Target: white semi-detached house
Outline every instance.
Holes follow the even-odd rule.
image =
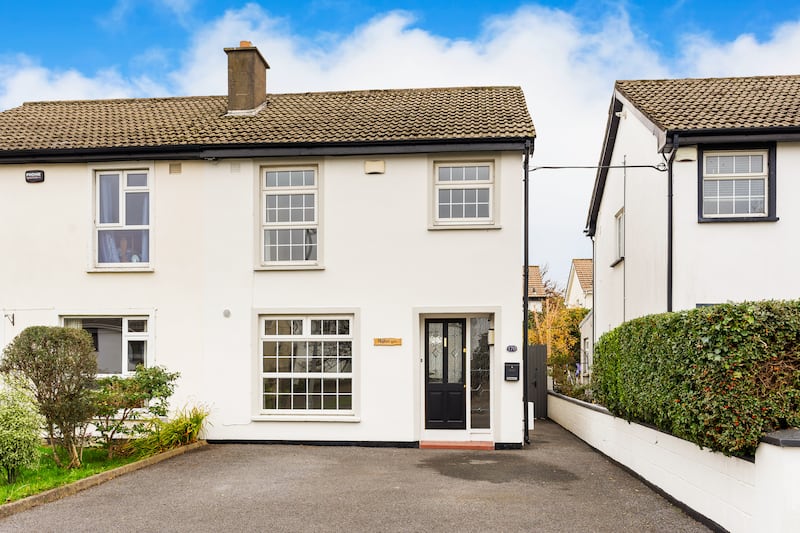
[[[192,97],[28,103],[0,114],[0,244],[5,258],[0,264],[0,345],[5,346],[27,325],[59,325],[84,328],[93,335],[101,374],[129,374],[137,364],[162,365],[181,374],[173,406],[199,402],[211,410],[207,436],[210,440],[376,442],[414,445],[440,441],[470,443],[480,447],[519,446],[523,440],[523,382],[504,380],[505,363],[522,363],[523,300],[518,279],[523,247],[523,156],[530,153],[535,132],[520,87],[477,87],[278,94],[266,92],[266,61],[251,43],[244,42],[228,50],[229,96]]]
[[[800,298],[800,280],[795,272],[800,256],[796,243],[800,222],[800,76],[769,76],[763,77],[622,81],[616,82],[600,163],[589,212],[586,231],[594,243],[594,326],[595,338],[625,321],[648,314],[728,302]],[[663,172],[652,168],[633,168],[642,165],[662,166]]]

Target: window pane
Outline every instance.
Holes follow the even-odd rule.
[[[463,181],[464,179],[464,168],[462,167],[451,167],[451,179],[454,181]]]
[[[718,194],[718,184],[717,180],[708,179],[704,180],[703,187],[703,192],[704,198],[716,198]]]
[[[126,203],[125,210],[126,225],[149,225],[149,193],[145,192],[139,192],[135,193],[125,193]]]
[[[719,180],[718,183],[719,197],[729,197],[733,195],[734,187],[734,180]]]
[[[455,218],[463,218],[464,214],[463,213],[463,205],[453,205],[451,208],[452,217]]]
[[[290,172],[286,171],[282,171],[277,173],[277,185],[281,187],[285,187],[290,185],[291,180],[291,176]]]
[[[101,224],[108,223],[119,223],[119,174],[101,174],[99,178],[99,219]]]
[[[127,370],[131,372],[135,371],[137,365],[145,365],[145,357],[146,341],[142,340],[132,340],[128,341]]]
[[[488,203],[489,201],[490,192],[489,189],[483,188],[485,189],[478,189],[478,202],[481,203]]]
[[[764,195],[765,191],[765,180],[761,179],[754,179],[750,181],[750,189],[752,195]]]
[[[128,319],[127,322],[128,328],[128,332],[147,332],[147,320],[143,319]]]
[[[717,201],[715,200],[705,200],[703,203],[703,212],[707,215],[711,215],[718,214]]]
[[[750,201],[746,199],[742,200],[740,199],[736,199],[734,205],[734,209],[736,214],[748,214],[750,211]]]
[[[149,262],[149,230],[98,230],[98,263],[126,263]]]
[[[738,196],[749,196],[750,192],[750,180],[744,180],[740,179],[735,181],[734,185],[735,195]]]
[[[428,342],[427,367],[428,381],[431,383],[442,383],[443,379],[443,353],[444,349],[443,342],[443,323],[429,323],[428,328]]]
[[[753,173],[759,173],[764,171],[763,159],[763,155],[751,155],[750,158],[750,171]]]
[[[97,353],[98,373],[103,374],[118,374],[122,373],[122,318],[85,318],[83,321],[83,329],[90,333]]]
[[[489,213],[489,208],[488,204],[479,204],[478,207],[478,211],[477,216],[480,218],[487,218],[491,215]]]
[[[733,214],[733,199],[720,199],[718,206],[718,214]]]
[[[478,179],[480,180],[484,180],[488,181],[490,179],[489,172],[489,167],[487,166],[479,166],[478,169]]]
[[[341,335],[349,335],[350,333],[350,321],[348,320],[338,320],[338,334]]]
[[[127,176],[127,187],[147,187],[147,173],[129,173]]]
[[[719,160],[718,156],[707,156],[706,161],[706,174],[719,174]]]
[[[718,156],[719,168],[719,174],[729,174],[733,173],[734,169],[734,156]]]
[[[438,178],[439,176],[439,181],[450,181],[450,167],[439,167]]]
[[[734,157],[734,173],[750,173],[750,155],[739,155]]]
[[[305,177],[303,171],[291,171],[290,176],[290,180],[291,186],[304,186]]]
[[[465,180],[470,181],[475,181],[477,178],[477,167],[472,166],[470,167],[465,167],[464,172]]]
[[[266,187],[273,187],[277,186],[277,172],[270,171],[266,173]]]
[[[470,427],[474,429],[490,427],[490,389],[491,383],[489,349],[488,340],[489,318],[471,318],[470,323],[470,343],[471,347],[470,362],[471,379],[470,386],[471,406]]]

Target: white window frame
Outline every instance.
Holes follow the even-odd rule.
[[[305,418],[310,417],[332,418],[339,417],[352,417],[356,414],[357,396],[357,379],[358,355],[356,345],[356,314],[313,314],[262,314],[258,316],[258,374],[258,406],[257,413],[268,418],[276,416]],[[324,372],[324,355],[320,362],[321,366],[319,371],[308,368],[305,371],[281,368],[278,360],[275,369],[266,371],[265,366],[264,342],[341,342],[350,341],[350,371],[341,371],[341,367],[334,372]],[[294,385],[294,380],[337,380],[337,390],[334,394],[321,391],[321,408],[311,408],[307,405],[310,394],[307,387],[299,396],[306,395],[306,404],[305,408],[281,407],[278,397],[274,408],[265,405],[267,395],[273,395],[272,391],[265,391],[264,379],[292,380]],[[316,320],[348,320],[349,328],[348,334],[312,334],[312,323]],[[290,321],[298,321],[303,325],[299,334],[266,334],[265,329],[266,322],[275,320]],[[339,380],[350,380],[350,392],[338,390]],[[337,408],[325,408],[325,397],[336,397]],[[338,403],[349,394],[350,407],[339,408]],[[278,396],[291,397],[296,391],[289,393],[281,392],[280,383],[276,392]]]
[[[76,320],[109,319],[121,319],[121,373],[98,373],[99,376],[123,376],[132,375],[135,371],[127,369],[127,347],[129,341],[144,341],[144,355],[142,364],[146,367],[152,366],[154,357],[153,356],[154,337],[153,332],[153,316],[146,314],[118,314],[110,313],[96,314],[68,313],[61,316],[61,324],[66,327],[77,327],[72,321]],[[127,330],[129,321],[146,321],[145,332],[132,332]]]
[[[259,214],[258,267],[267,269],[274,268],[283,269],[316,267],[321,264],[321,246],[320,197],[320,174],[318,165],[293,165],[276,167],[260,167],[259,172]],[[312,259],[292,260],[268,260],[267,253],[266,232],[270,230],[313,230],[317,233],[315,247],[316,257]],[[312,195],[314,204],[313,209],[314,221],[268,221],[268,196],[305,195]],[[294,171],[313,171],[314,181],[313,185],[295,185],[267,186],[267,177],[269,172],[291,172]]]
[[[432,220],[434,227],[458,227],[495,226],[496,220],[495,198],[496,194],[496,171],[494,161],[454,161],[434,161],[433,172]],[[461,190],[463,195],[468,190],[488,190],[488,216],[484,217],[444,217],[440,216],[440,191],[452,191]],[[470,179],[440,180],[440,169],[447,167],[461,168],[474,167],[488,167],[488,180]],[[466,206],[467,202],[462,199],[462,205]],[[476,211],[478,208],[478,203],[476,198]]]
[[[769,151],[765,149],[754,149],[750,150],[716,150],[703,152],[702,166],[703,170],[700,189],[701,195],[700,201],[701,211],[701,218],[708,219],[733,218],[764,218],[769,216],[770,209],[769,200]],[[705,185],[707,181],[735,180],[752,180],[759,179],[763,181],[763,211],[759,213],[707,213],[705,207]],[[719,173],[709,174],[708,169],[708,157],[723,156],[752,156],[759,155],[762,159],[762,172],[741,172]],[[734,191],[734,196],[730,197],[735,209],[736,196]],[[719,202],[719,194],[715,197]]]
[[[121,165],[108,167],[102,166],[91,168],[93,211],[92,265],[97,271],[108,270],[152,270],[153,258],[153,208],[154,176],[153,167],[146,165]],[[116,230],[147,231],[147,261],[145,261],[141,250],[133,252],[131,261],[107,262],[100,262],[101,243],[100,234],[106,230]],[[114,174],[119,175],[118,198],[118,222],[101,222],[100,176]],[[148,210],[148,217],[147,224],[133,225],[126,224],[126,197],[127,193],[147,193]],[[132,174],[145,174],[147,182],[145,186],[128,185],[128,176]]]

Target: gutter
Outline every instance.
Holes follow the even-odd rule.
[[[214,145],[187,145],[136,147],[119,147],[0,151],[0,164],[29,163],[55,163],[141,160],[211,160],[223,158],[274,157],[295,156],[336,156],[382,154],[398,154],[479,151],[517,151],[525,149],[526,138],[416,140],[406,141],[334,143],[305,143]]]
[[[534,139],[530,138],[525,141],[523,168],[524,196],[524,208],[523,225],[524,240],[523,247],[524,251],[523,280],[523,320],[522,327],[524,352],[522,358],[523,390],[523,411],[524,431],[523,440],[524,444],[530,444],[529,430],[530,424],[528,413],[528,405],[529,399],[528,394],[529,380],[528,357],[529,346],[528,331],[528,319],[529,297],[528,291],[529,273],[529,162],[534,150]]]

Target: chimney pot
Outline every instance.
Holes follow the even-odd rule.
[[[253,46],[251,42],[247,40],[244,40],[240,41],[240,47],[243,48],[248,48]]]

